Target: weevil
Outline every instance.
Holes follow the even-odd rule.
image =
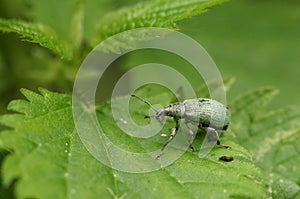
[[[230,112],[227,107],[223,104],[219,102],[212,99],[204,98],[187,99],[182,102],[174,103],[164,107],[160,110],[156,110],[149,102],[134,94],[130,95],[136,98],[145,103],[152,109],[156,112],[154,116],[145,116],[145,118],[154,117],[161,121],[167,116],[173,118],[175,122],[175,127],[171,131],[170,136],[161,149],[159,154],[156,157],[156,159],[160,159],[166,146],[172,141],[176,134],[179,128],[179,120],[184,119],[186,127],[187,127],[189,136],[189,144],[191,149],[194,150],[192,142],[196,135],[196,131],[195,134],[188,125],[189,124],[196,125],[197,127],[214,136],[214,140],[210,141],[216,141],[217,145],[228,149],[231,146],[227,146],[220,143],[219,135],[218,131],[226,131],[230,122]]]

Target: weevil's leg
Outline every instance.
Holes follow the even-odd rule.
[[[217,144],[217,145],[227,149],[232,148],[229,146],[227,146],[220,143],[220,141],[218,133],[214,128],[210,127],[205,127],[205,129],[207,133],[213,135],[211,136],[215,136]]]
[[[160,159],[160,158],[162,155],[164,150],[168,144],[172,141],[176,134],[179,128],[179,122],[180,121],[176,120],[176,124],[174,128],[172,128],[172,131],[169,138],[163,146],[160,151],[160,152],[156,157],[156,159]]]
[[[219,138],[217,141],[217,145],[224,148],[228,149],[232,148],[230,146],[221,144]]]
[[[188,143],[191,150],[194,151],[194,146],[193,148],[192,143],[196,135],[196,133],[194,133],[190,127],[189,128],[188,123],[185,123],[188,130],[188,133],[190,137],[189,138]]]

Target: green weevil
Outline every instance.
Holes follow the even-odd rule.
[[[167,106],[157,111],[149,102],[134,94],[130,95],[136,98],[145,103],[152,109],[156,112],[154,116],[145,116],[145,118],[154,117],[161,121],[163,120],[165,116],[172,117],[176,123],[174,128],[172,128],[171,133],[169,138],[162,147],[159,154],[156,157],[156,159],[160,159],[166,146],[172,141],[176,134],[179,128],[179,120],[184,119],[190,137],[189,140],[190,149],[194,150],[192,143],[193,140],[196,135],[189,127],[188,124],[196,125],[207,133],[212,134],[215,139],[211,141],[216,141],[217,145],[226,148],[230,148],[230,146],[223,145],[220,143],[218,131],[227,130],[228,126],[230,122],[230,112],[227,107],[223,104],[219,102],[212,99],[204,98],[187,99],[182,102],[174,103]]]

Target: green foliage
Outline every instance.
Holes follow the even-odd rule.
[[[16,198],[34,197],[39,198],[113,198],[113,194],[119,197],[123,196],[127,198],[164,198],[168,197],[177,198],[187,197],[192,198],[204,198],[211,197],[215,198],[246,197],[262,198],[266,196],[266,186],[260,169],[254,165],[247,150],[224,137],[222,142],[231,146],[233,150],[227,150],[215,147],[207,158],[199,159],[197,152],[186,151],[183,156],[170,166],[151,173],[131,174],[114,170],[95,160],[86,150],[81,142],[74,126],[72,117],[71,96],[59,94],[40,89],[41,95],[28,90],[22,89],[22,93],[26,96],[27,100],[15,100],[10,103],[9,110],[19,112],[15,114],[5,115],[0,118],[1,123],[13,128],[0,133],[1,148],[14,151],[4,160],[3,169],[4,184],[9,185],[14,179],[18,179],[16,186]],[[148,139],[141,142],[130,136],[125,136],[115,125],[110,110],[110,105],[107,103],[98,108],[97,114],[101,123],[105,126],[105,131],[114,142],[134,151],[139,151],[141,147],[159,148],[165,140],[158,136],[155,140]],[[142,118],[143,103],[134,104],[133,117]],[[222,155],[234,156],[234,161],[228,163],[217,160]],[[153,101],[158,101],[166,94],[161,93],[152,96]]]
[[[15,183],[11,183],[11,185],[9,186],[4,186],[3,183],[2,175],[0,175],[0,192],[1,198],[13,199],[11,198],[13,198],[14,184]],[[0,162],[3,162],[4,159],[8,153],[8,152],[1,149],[0,150]],[[0,167],[1,169],[1,165]]]
[[[0,19],[0,32],[12,33],[16,33],[25,41],[37,43],[38,45],[20,43],[10,34],[6,35],[0,39],[0,52],[4,54],[4,60],[2,65],[2,57],[0,57],[1,85],[0,83],[1,106],[0,110],[4,111],[3,105],[18,95],[14,89],[25,86],[29,88],[34,88],[38,85],[56,90],[71,91],[76,72],[82,61],[86,56],[98,43],[92,43],[95,41],[101,41],[112,34],[116,34],[125,29],[119,29],[114,25],[126,26],[126,29],[151,26],[160,27],[176,27],[167,25],[182,19],[200,14],[209,7],[224,2],[214,0],[204,1],[174,1],[166,0],[156,1],[150,0],[131,6],[135,0],[130,2],[122,3],[118,1],[104,0],[88,0],[42,1],[29,0],[15,2],[7,1],[3,6],[2,10],[7,11],[5,6],[14,5],[19,9],[23,8],[19,14],[14,16],[5,15],[6,11]],[[142,8],[141,13],[131,19],[126,19],[118,13],[127,13],[131,16],[135,16],[139,8]],[[118,9],[123,3],[128,6]],[[137,24],[138,21],[138,25],[127,27],[130,24]],[[126,23],[122,24],[119,17]],[[153,25],[153,21],[160,22]],[[142,14],[145,10],[146,17]],[[108,26],[111,22],[114,26]],[[117,71],[112,74],[118,74]]]
[[[277,90],[270,88],[263,88],[244,95],[234,101],[234,115],[232,123],[234,123],[231,129],[236,135],[236,141],[248,149],[252,154],[254,162],[262,169],[268,180],[269,187],[268,190],[273,198],[296,198],[300,197],[300,189],[299,184],[300,176],[298,170],[298,166],[300,163],[299,151],[300,131],[300,111],[298,107],[286,107],[276,110],[265,112],[265,106],[273,97],[277,92]]]
[[[136,28],[147,27],[160,27],[173,29],[177,28],[175,22],[179,21],[183,19],[198,15],[205,12],[207,8],[224,2],[225,0],[213,0],[209,1],[195,0],[162,0],[151,0],[149,1],[145,1],[131,7],[126,7],[117,11],[110,13],[102,18],[99,24],[99,28],[96,37],[96,43],[99,43],[99,36],[101,41],[108,37],[117,33]]]
[[[6,158],[2,167],[3,182],[5,186],[9,186],[17,178],[16,189],[16,198],[32,197],[43,198],[111,198],[115,197],[134,198],[150,198],[165,197],[180,198],[187,196],[194,198],[212,197],[217,198],[238,198],[243,197],[264,198],[268,195],[274,198],[292,198],[299,197],[299,176],[297,168],[300,162],[298,152],[300,110],[294,107],[289,107],[266,112],[266,105],[277,91],[271,88],[262,88],[243,95],[232,102],[232,122],[228,132],[224,133],[222,139],[223,143],[232,146],[231,151],[215,147],[205,159],[200,159],[196,152],[186,151],[183,156],[170,166],[151,173],[133,174],[116,171],[95,160],[86,150],[82,144],[74,126],[72,117],[71,96],[51,92],[40,88],[41,95],[28,90],[23,89],[22,92],[28,100],[16,100],[11,102],[8,109],[18,113],[1,116],[0,122],[13,129],[4,130],[0,135],[0,147],[11,152]],[[107,135],[116,144],[128,150],[139,152],[150,148],[159,148],[165,140],[158,136],[144,140],[140,140],[127,135],[116,126],[110,110],[110,104],[106,103],[98,108],[96,113]],[[138,94],[144,97],[150,96],[153,103],[169,104],[173,97],[164,92],[154,92],[150,90],[142,91]],[[144,104],[132,101],[132,118],[142,118],[146,111]],[[226,163],[217,159],[224,155],[234,157],[234,161]],[[170,120],[162,131],[168,131],[174,124]],[[200,136],[195,142],[195,146],[199,147]],[[229,86],[233,80],[228,79],[225,81]],[[248,148],[249,152],[241,146]],[[241,144],[236,144],[232,140]]]
[[[10,103],[8,109],[16,113],[0,116],[0,123],[8,127],[0,133],[0,153],[1,171],[0,196],[6,198],[147,198],[268,198],[300,198],[299,151],[300,112],[298,107],[285,107],[281,109],[268,111],[266,105],[278,91],[272,88],[263,88],[244,95],[231,102],[232,120],[229,130],[222,137],[222,142],[231,146],[231,150],[214,148],[207,158],[201,160],[195,152],[187,151],[181,158],[171,165],[158,171],[140,174],[131,174],[113,170],[97,161],[90,155],[82,144],[77,133],[73,122],[70,96],[51,92],[40,88],[41,95],[25,89],[21,90],[27,100],[15,100]],[[0,51],[1,97],[11,93],[4,89],[12,85],[24,85],[23,81],[14,77],[40,78],[39,84],[46,82],[50,85],[59,85],[59,89],[64,88],[74,79],[75,70],[86,55],[96,44],[110,36],[126,30],[142,27],[161,27],[179,29],[175,22],[206,12],[207,8],[221,3],[226,0],[201,1],[197,0],[155,0],[143,1],[135,5],[124,7],[116,11],[109,12],[117,1],[104,0],[100,1],[92,0],[41,1],[27,0],[32,8],[26,13],[20,13],[26,20],[0,18],[0,31],[7,33],[16,33],[25,41],[36,43],[53,52],[55,56],[33,45],[20,49],[13,43],[9,43],[8,51],[1,47]],[[152,138],[141,140],[129,136],[116,127],[108,103],[99,107],[96,112],[100,122],[104,124],[108,137],[121,147],[137,152],[160,148],[165,139],[158,135]],[[164,92],[152,92],[151,90],[140,94],[155,103],[167,104],[174,101],[174,96]],[[147,109],[141,104],[132,104],[132,116],[139,122],[146,122],[142,119]],[[257,54],[248,56],[248,49],[243,46],[249,60],[245,61],[256,66]],[[233,162],[219,162],[219,156],[234,156]],[[237,55],[230,62],[238,61],[238,66],[243,65],[245,60]],[[202,96],[209,96],[204,85],[197,93]],[[163,130],[168,133],[174,124],[169,120]],[[199,147],[204,135],[199,135],[195,141],[195,146]],[[224,33],[216,29],[216,33],[222,35],[221,42],[216,42],[213,37],[214,44],[224,42]],[[232,84],[233,79],[225,79],[226,89]],[[218,47],[227,58],[232,51],[224,52],[223,48]],[[265,54],[265,49],[259,49],[256,53]],[[230,28],[236,30],[242,27],[239,23],[237,28]],[[254,56],[256,62],[250,62]],[[269,31],[265,37],[270,37]],[[31,85],[37,85],[35,80]],[[40,71],[33,67],[39,67]]]
[[[71,41],[73,42],[72,34],[81,34],[84,39],[88,41],[92,34],[95,35],[95,26],[101,17],[113,9],[116,9],[115,2],[110,0],[70,0],[60,1],[56,0],[50,1],[44,1],[26,0],[31,6],[30,10],[27,10],[27,14],[33,21],[37,21],[41,23],[46,24],[56,30],[57,33],[62,39]],[[81,27],[79,31],[77,27]],[[125,2],[128,4],[128,1]]]
[[[38,24],[28,23],[24,21],[14,20],[5,20],[0,18],[0,31],[7,32],[13,32],[18,34],[22,36],[25,41],[27,41],[37,43],[53,51],[63,58],[70,58],[70,51],[67,46],[63,44],[63,41],[57,39],[57,37],[52,29],[41,24]]]
[[[53,51],[61,57],[68,60],[72,58],[72,53],[81,54],[77,52],[73,52],[73,47],[79,51],[84,43],[83,37],[90,43],[94,40],[98,40],[92,47],[98,44],[98,42],[110,36],[126,30],[142,27],[159,27],[176,28],[174,22],[200,14],[204,12],[206,8],[222,3],[225,0],[217,0],[203,1],[197,0],[185,1],[179,0],[175,1],[165,0],[161,1],[153,0],[140,3],[135,6],[123,8],[114,12],[111,12],[102,18],[99,23],[99,30],[94,33],[95,37],[93,39],[84,35],[85,31],[84,18],[86,14],[85,5],[92,4],[81,0],[74,1],[54,2],[48,3],[43,2],[31,2],[34,6],[36,12],[31,12],[31,17],[45,23],[30,23],[19,20],[10,20],[0,19],[0,30],[6,32],[14,32],[27,39],[26,41],[37,43]],[[59,10],[58,14],[50,18],[53,14],[52,10]]]

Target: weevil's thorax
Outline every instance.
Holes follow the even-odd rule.
[[[174,103],[176,104],[171,104],[167,107],[165,107],[165,110],[167,110],[167,116],[168,116],[180,119],[184,114],[185,110],[185,106],[181,103]]]

